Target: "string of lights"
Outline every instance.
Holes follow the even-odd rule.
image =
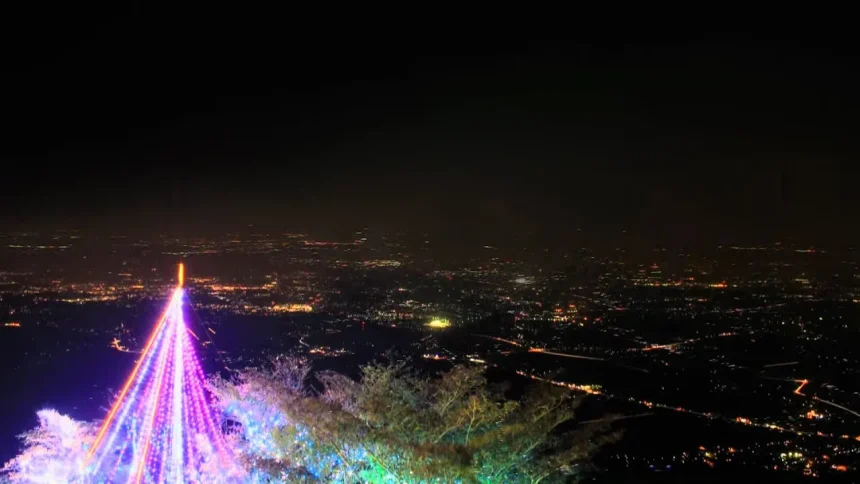
[[[143,352],[102,425],[84,461],[84,473],[98,480],[130,483],[199,482],[203,468],[223,467],[225,476],[229,474],[232,459],[204,391],[204,376],[190,339],[183,312],[186,295],[183,287],[184,269],[180,264],[179,284],[174,291],[163,315],[155,327]]]

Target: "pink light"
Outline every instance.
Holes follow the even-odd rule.
[[[181,287],[176,289],[162,317],[156,326],[139,361],[134,368],[100,432],[100,437],[89,453],[97,458],[85,464],[85,472],[89,475],[112,482],[140,483],[183,482],[197,480],[187,473],[196,473],[199,465],[205,461],[227,466],[233,461],[224,444],[220,429],[214,418],[203,387],[204,376],[188,333],[183,314],[184,291]]]
[[[177,297],[181,299],[182,291],[178,287],[174,292],[167,308],[155,328],[143,351],[143,353],[126,382],[117,399],[105,420],[92,446],[87,455],[87,459],[91,458],[98,449],[100,444],[112,422],[132,383],[134,382],[143,362],[149,353],[156,338],[164,324],[167,318],[169,311]]]

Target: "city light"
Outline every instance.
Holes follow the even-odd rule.
[[[59,409],[41,408],[37,427],[12,461],[0,464],[0,482],[9,475],[13,482],[223,482],[206,466],[221,464],[216,443],[224,432],[226,458],[241,470],[229,484],[257,483],[271,468],[249,458],[265,454],[275,467],[297,468],[338,458],[321,447],[298,458],[296,450],[316,443],[312,424],[295,443],[270,427],[273,420],[251,408],[241,417],[212,386],[194,391],[192,369],[197,360],[239,376],[249,368],[266,368],[271,355],[292,354],[311,364],[349,367],[361,358],[378,358],[394,347],[408,354],[420,373],[467,365],[514,373],[519,386],[541,381],[574,393],[569,398],[587,398],[589,408],[619,409],[621,413],[586,417],[577,424],[612,423],[620,429],[638,418],[682,422],[681,427],[720,425],[726,437],[653,450],[648,439],[634,434],[630,447],[607,452],[608,467],[636,473],[700,471],[714,465],[722,472],[764,466],[771,472],[826,476],[860,472],[853,460],[860,448],[858,391],[851,378],[858,359],[829,350],[851,342],[853,306],[844,303],[860,300],[854,274],[831,302],[828,286],[792,259],[793,249],[767,250],[768,259],[779,260],[779,274],[733,265],[726,261],[685,253],[678,268],[621,252],[583,262],[583,274],[553,271],[518,260],[492,257],[442,269],[428,255],[381,240],[355,245],[304,244],[305,235],[261,234],[240,238],[235,234],[187,239],[164,238],[110,239],[100,251],[122,255],[106,270],[0,271],[0,292],[4,313],[0,326],[9,388],[19,384],[29,368],[62,368],[73,357],[82,371],[54,372],[64,388],[79,389],[54,395],[55,380],[45,380],[45,396],[35,391],[21,396],[21,407],[56,401]],[[225,259],[224,267],[208,263],[206,278],[174,265],[172,274],[159,271],[160,259],[147,259],[148,254],[204,263],[197,255]],[[91,381],[100,368],[114,366],[123,374],[112,383]],[[255,261],[246,274],[236,275],[231,260],[235,255]],[[202,420],[186,423],[182,412],[198,403]],[[74,444],[67,450],[63,438],[49,441],[43,435],[61,435],[74,428]],[[205,407],[210,407],[219,432],[207,431]],[[78,394],[93,403],[88,413],[80,410]],[[45,240],[67,240],[66,234],[48,234]],[[109,385],[111,401],[104,401],[103,384]],[[315,475],[334,475],[320,466]],[[384,285],[363,283],[382,277]],[[728,402],[718,395],[739,395]],[[279,425],[293,427],[292,417]],[[708,450],[694,451],[701,442]]]
[[[120,338],[114,338],[110,345],[110,347],[117,350],[121,352],[130,352],[128,348],[128,347],[122,345],[120,340],[118,339]]]
[[[435,318],[428,323],[427,324],[428,327],[433,328],[442,329],[450,327],[451,325],[450,321],[446,319]]]
[[[308,304],[297,304],[281,304],[273,306],[272,310],[275,312],[300,313],[302,312],[309,313],[313,311],[313,307]]]

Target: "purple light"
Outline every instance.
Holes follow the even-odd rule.
[[[121,395],[111,412],[100,435],[105,438],[97,440],[90,452],[92,456],[85,469],[86,474],[112,482],[141,483],[163,483],[198,482],[202,467],[229,467],[233,462],[231,454],[227,451],[218,425],[213,416],[203,388],[204,376],[189,337],[183,314],[184,290],[179,286],[168,304],[163,323],[156,326],[151,337],[151,342],[127,383],[128,391]]]

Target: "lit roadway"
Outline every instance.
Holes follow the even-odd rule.
[[[701,412],[681,407],[643,400],[637,400],[633,398],[613,395],[588,385],[582,385],[543,378],[520,371],[515,372],[520,375],[535,380],[542,381],[578,392],[603,396],[607,398],[627,401],[637,403],[649,409],[656,408],[703,417],[712,420],[721,420],[738,424],[757,427],[779,432],[785,432],[799,435],[814,436],[822,438],[839,439],[852,439],[860,441],[860,436],[854,437],[847,435],[838,435],[819,432],[812,432],[797,430],[793,428],[781,426],[768,422],[760,422],[744,417],[739,416],[733,418],[709,412]],[[841,406],[812,397],[816,400],[833,405],[856,415],[860,415]],[[801,385],[793,393],[806,396],[798,391],[809,382],[805,380],[799,380]],[[628,417],[635,417],[644,416],[642,413]]]
[[[570,358],[589,360],[600,361],[607,361],[606,359],[602,358],[571,354],[562,353],[550,351],[540,348],[535,348],[533,347],[528,349],[528,353],[539,353]]]
[[[827,404],[845,411],[854,415],[858,417],[860,417],[860,413],[856,412],[845,407],[829,401],[821,399],[817,397],[813,396],[812,398],[817,401]]]
[[[809,383],[808,380],[804,379],[805,380],[794,380],[799,383],[800,383],[800,387],[799,385],[794,391],[795,394],[803,396],[807,396],[803,393],[801,393],[801,390]]]
[[[761,377],[770,380],[794,382],[799,383],[799,385],[793,392],[794,394],[805,397],[809,397],[816,401],[823,403],[842,410],[855,416],[860,417],[860,413],[833,402],[822,399],[814,395],[811,396],[801,391],[810,383],[808,379],[799,380],[793,379],[786,379],[762,376],[764,377]],[[765,366],[765,368],[777,366],[793,365],[798,362],[791,362],[789,363],[785,363]]]
[[[779,363],[765,365],[761,368],[769,368],[785,366],[791,366],[799,364],[799,362],[797,361],[791,361],[793,362]]]
[[[603,358],[580,355],[571,354],[549,351],[542,348],[531,347],[526,350],[530,353],[541,353],[549,355],[559,356],[563,357],[598,361],[608,361]],[[476,336],[495,341],[522,348],[525,346],[520,343],[515,341],[492,336],[477,334],[473,334]]]
[[[852,438],[846,435],[837,435],[818,432],[813,433],[780,426],[767,422],[757,422],[747,418],[738,416],[734,418],[726,417],[710,412],[701,412],[665,404],[611,395],[587,385],[582,385],[546,379],[520,371],[516,372],[522,376],[535,380],[543,381],[572,390],[592,394],[602,395],[608,398],[621,399],[638,403],[648,408],[657,408],[704,417],[712,420],[719,419],[739,424],[764,428],[780,432],[788,432],[800,435],[813,435],[825,438]],[[569,358],[597,361],[612,361],[603,358],[550,351],[540,348],[531,347],[526,350],[530,353],[538,353]],[[801,392],[809,383],[808,379],[796,380],[762,377],[769,379],[795,382],[800,384],[792,393],[805,397],[809,395]],[[474,334],[476,336],[496,341],[520,348],[524,348],[524,345],[518,342],[488,335]],[[670,349],[677,345],[689,343],[696,340],[689,340],[667,345],[654,345],[641,349],[645,351],[656,349]],[[811,396],[815,400],[839,408],[856,416],[860,417],[860,413],[854,411],[837,404]],[[798,362],[787,362],[768,366],[784,366],[793,365]],[[737,333],[722,333],[717,336],[733,336]],[[623,418],[644,416],[650,414],[639,414]],[[854,439],[860,441],[860,435]]]
[[[827,438],[850,438],[846,435],[838,436],[821,432],[811,433],[780,426],[770,423],[756,422],[744,417],[727,418],[708,412],[700,412],[664,404],[641,400],[636,402],[648,408],[656,407],[712,419],[721,419],[745,425],[760,427],[781,432],[790,432],[799,435],[814,435]],[[609,398],[618,398],[635,401],[629,398],[618,397],[593,389],[589,386],[582,386],[570,383],[549,380],[536,376],[517,371],[521,375],[536,380],[546,381],[551,384],[568,388],[573,391],[582,391],[586,393],[603,395]],[[604,358],[551,351],[542,348],[530,347],[527,352],[577,359],[613,362]],[[649,351],[659,349],[665,349],[672,350],[675,346],[692,343],[700,339],[693,339],[664,345],[651,345],[641,349],[640,351]],[[810,383],[807,379],[798,380],[774,378],[765,376],[766,379],[795,382],[800,384],[792,393],[806,397],[810,396],[801,391]],[[523,344],[515,341],[487,335],[473,334],[475,336],[503,343],[520,348],[526,348]],[[821,402],[840,409],[859,417],[860,413],[856,412],[838,404],[812,396],[815,401]],[[780,363],[764,366],[764,368],[795,365],[799,362]],[[738,333],[721,333],[715,337],[734,336]],[[648,373],[646,370],[623,366],[628,368]],[[855,440],[860,440],[858,435]]]
[[[518,347],[522,347],[523,345],[515,341],[505,339],[497,337],[486,335],[478,334],[474,334],[474,336],[476,336],[504,343],[514,346]]]
[[[836,403],[821,399],[818,397],[813,395],[811,398],[816,401],[821,402],[834,407],[840,409],[858,417],[860,417],[860,413],[854,411]],[[803,396],[809,396],[801,392],[801,391],[809,382],[805,379],[797,382],[801,383],[799,387],[793,391],[795,394]]]
[[[638,351],[644,351],[665,350],[674,351],[675,348],[679,346],[695,343],[707,339],[721,337],[736,336],[738,333],[728,332],[724,332],[716,335],[699,338],[694,338],[673,343],[663,344],[651,344],[645,347],[638,349]]]

